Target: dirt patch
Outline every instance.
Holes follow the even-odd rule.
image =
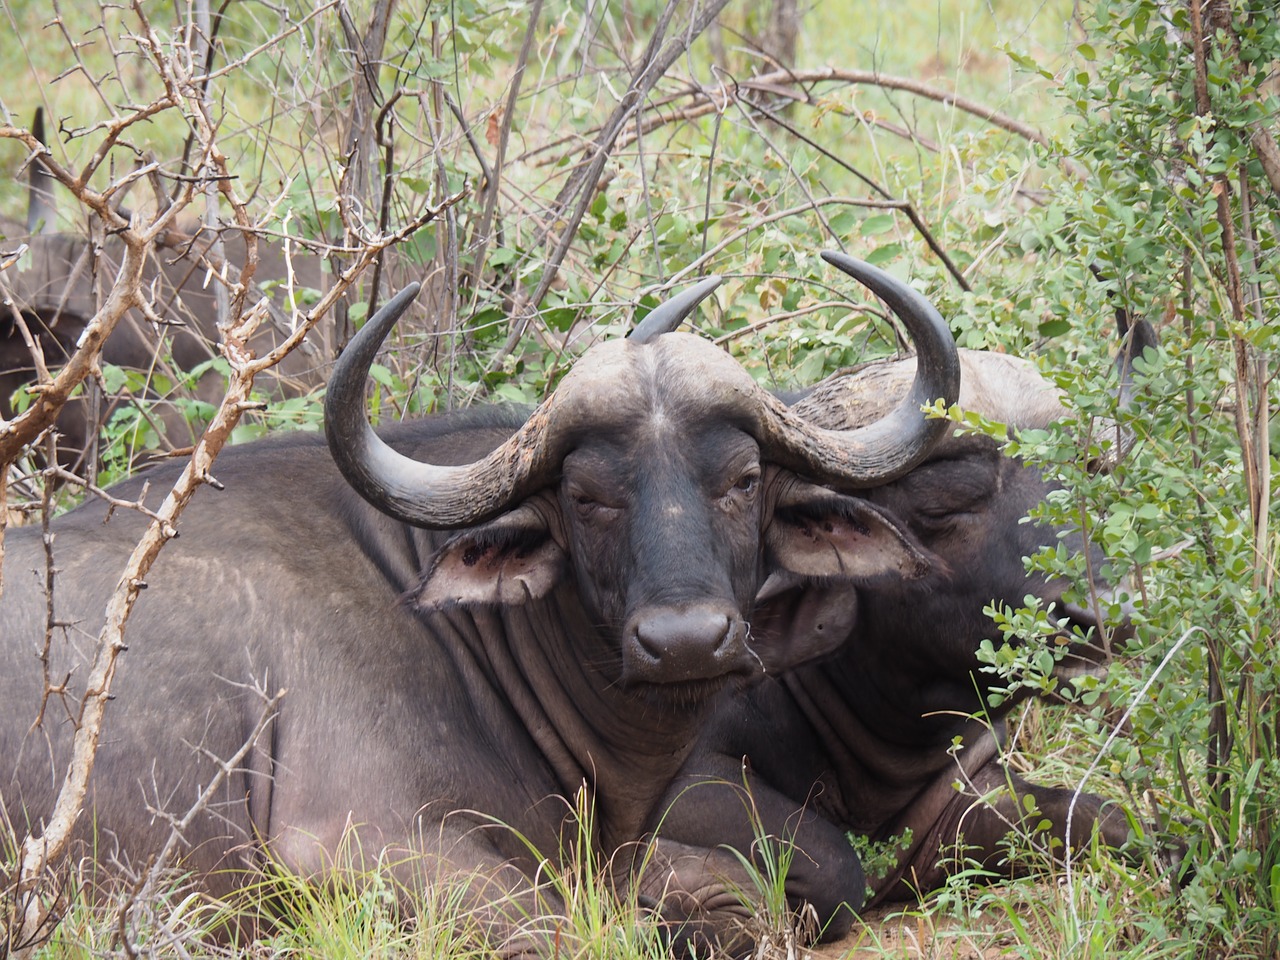
[[[1008,956],[1013,939],[994,922],[981,923],[956,921],[945,917],[921,914],[899,904],[869,910],[842,941],[813,947],[805,953],[814,960],[870,960],[874,958],[891,958],[895,960],[988,960]]]

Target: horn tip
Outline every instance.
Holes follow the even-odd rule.
[[[828,263],[847,273],[871,267],[866,262],[841,251],[831,250],[820,251],[820,257]]]

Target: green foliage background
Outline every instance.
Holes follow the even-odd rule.
[[[932,924],[942,914],[971,931],[990,923],[1023,956],[1273,956],[1280,948],[1277,539],[1270,521],[1271,477],[1276,472],[1280,186],[1267,166],[1265,139],[1278,137],[1280,24],[1264,0],[1100,0],[1075,6],[1013,2],[825,3],[806,13],[796,72],[827,65],[910,77],[960,93],[1036,127],[1040,144],[969,113],[876,83],[791,82],[752,50],[753,10],[734,4],[644,102],[640,140],[624,138],[595,184],[571,247],[544,296],[529,304],[567,227],[555,197],[613,105],[662,10],[647,0],[620,9],[548,2],[534,37],[519,96],[509,109],[514,65],[529,21],[530,4],[403,4],[396,8],[378,73],[384,103],[394,89],[397,149],[390,168],[390,225],[405,222],[449,191],[470,191],[452,215],[414,235],[388,267],[391,287],[424,274],[433,279],[422,313],[375,371],[384,418],[491,399],[530,401],[544,396],[577,354],[601,337],[619,335],[657,301],[671,279],[721,272],[728,280],[700,322],[765,383],[779,388],[809,383],[853,363],[898,351],[898,338],[856,291],[832,280],[815,253],[840,246],[909,279],[940,306],[962,346],[1035,354],[1059,383],[1076,418],[1059,431],[1017,437],[1017,451],[1065,480],[1041,515],[1081,526],[1108,551],[1107,570],[1089,570],[1055,550],[1028,561],[1080,584],[1080,599],[1113,605],[1119,600],[1095,589],[1107,580],[1130,583],[1139,637],[1116,654],[1108,678],[1080,688],[1071,705],[1029,707],[1010,750],[1040,778],[1126,800],[1138,823],[1146,825],[1137,865],[1096,854],[1077,862],[1061,886],[969,887],[967,874],[924,908]],[[275,234],[338,242],[345,225],[333,199],[344,188],[345,146],[338,132],[359,88],[348,45],[329,11],[248,3],[227,6],[219,62],[238,64],[215,89],[228,150],[264,228]],[[63,121],[54,155],[76,167],[95,148],[94,125],[122,103],[144,101],[155,80],[120,38],[121,55],[96,61],[106,37],[122,38],[137,26],[129,10],[59,9],[60,28],[43,3],[8,2],[6,62],[27,64],[0,87],[0,109],[15,126],[39,103]],[[990,611],[1007,641],[983,651],[1009,684],[1049,687],[1051,612],[1034,609]],[[1143,358],[1135,407],[1117,410],[1110,364],[1116,304],[1156,325],[1159,354]],[[143,152],[179,156],[186,131],[178,117],[157,117],[146,139],[117,149],[117,172]],[[511,137],[492,237],[480,229],[495,131],[509,123]],[[316,394],[245,428],[246,437],[279,424],[315,425]],[[1134,442],[1109,472],[1093,470],[1118,420]],[[332,347],[367,311],[368,287],[321,339]],[[65,38],[96,38],[82,59],[100,66],[78,72]],[[0,210],[18,218],[24,201],[17,183],[0,191]],[[173,7],[146,7],[159,34],[176,29]],[[299,24],[266,55],[254,53],[265,38]],[[1168,846],[1186,847],[1180,871],[1169,868]],[[352,4],[352,20],[363,24],[372,4]],[[753,91],[743,81],[768,73],[772,84]],[[26,154],[0,142],[15,170]],[[378,230],[374,205],[355,219]]]

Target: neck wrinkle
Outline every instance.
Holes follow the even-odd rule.
[[[844,682],[846,671],[859,668],[842,657],[817,667],[801,667],[783,677],[784,686],[817,735],[820,745],[830,761],[829,773],[839,791],[838,797],[828,797],[828,802],[839,808],[838,819],[855,829],[872,833],[887,817],[904,806],[921,788],[919,763],[914,761],[912,749],[894,743],[882,736],[862,717],[853,701],[856,688]],[[945,751],[939,756],[946,761]]]
[[[593,838],[607,851],[639,838],[652,811],[685,758],[700,728],[706,710],[681,710],[678,714],[661,704],[647,703],[628,694],[606,670],[617,662],[617,651],[589,621],[571,588],[559,587],[541,601],[494,610],[471,610],[483,649],[475,653],[550,767],[563,796],[572,802],[583,784],[595,802]]]

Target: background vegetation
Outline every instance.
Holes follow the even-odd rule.
[[[1068,490],[1043,512],[1084,525],[1112,557],[1106,576],[1129,578],[1141,630],[1100,684],[1081,690],[1071,706],[1034,704],[1024,712],[1009,759],[1038,777],[1124,799],[1150,835],[1137,863],[1095,854],[1074,860],[1056,884],[974,885],[968,873],[918,906],[917,921],[943,955],[954,941],[1022,957],[1274,956],[1280,948],[1280,776],[1275,534],[1269,516],[1277,434],[1276,343],[1280,336],[1278,18],[1266,0],[1099,0],[1082,4],[904,0],[892,5],[830,0],[787,17],[787,5],[728,5],[704,31],[705,4],[630,2],[260,4],[246,1],[212,10],[206,96],[229,172],[254,229],[293,257],[323,261],[325,273],[293,298],[298,323],[377,237],[406,234],[314,327],[316,375],[377,299],[414,278],[427,281],[420,311],[377,372],[384,418],[486,400],[539,399],[590,342],[624,331],[672,285],[714,271],[729,278],[699,324],[771,386],[793,386],[899,347],[873,307],[821,269],[815,252],[837,246],[907,277],[939,305],[962,345],[1039,356],[1079,416],[1061,432],[1020,437],[1020,452],[1064,476]],[[177,58],[198,47],[183,36],[199,5],[83,6],[3,0],[5,82],[0,85],[0,122],[25,129],[37,104],[52,118],[51,154],[70,171],[87,169],[111,122],[164,93],[155,45]],[[350,901],[269,891],[305,918],[261,950],[284,953],[458,955],[425,920],[413,936],[392,921],[377,886]],[[190,110],[168,109],[133,125],[92,171],[98,191],[156,159],[161,187],[134,184],[125,205],[158,210],[192,169]],[[1117,411],[1108,377],[1113,305],[1154,322],[1163,344],[1139,386],[1137,411]],[[991,611],[1014,645],[986,651],[1011,684],[1049,684],[1043,610]],[[635,955],[661,946],[631,939],[625,918],[600,931],[592,896],[577,895],[585,915],[565,951]],[[241,422],[236,438],[317,422],[318,388]],[[1132,432],[1133,446],[1112,471],[1091,473],[1089,439],[1112,417]],[[103,469],[109,478],[133,468],[137,445],[155,443],[126,410],[106,428],[118,444]],[[55,956],[108,949],[113,936],[87,911],[63,925]],[[177,893],[131,941],[170,950],[173,918],[208,919]],[[30,144],[0,138],[0,160],[16,179],[0,186],[0,213],[25,216],[19,173]],[[44,505],[38,465],[26,459],[9,472],[11,504]],[[87,208],[62,192],[59,227],[83,230]],[[200,191],[190,209],[196,214],[231,219],[225,199]],[[1055,554],[1031,559],[1087,585],[1086,573]],[[1180,870],[1168,869],[1169,845],[1187,848]],[[165,383],[179,402],[197,403],[181,383]],[[640,69],[672,50],[660,71]]]

